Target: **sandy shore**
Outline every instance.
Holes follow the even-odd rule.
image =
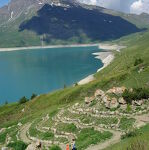
[[[101,44],[103,43],[99,44],[99,47],[98,45],[99,49],[107,50],[110,51],[115,50],[119,52],[120,52],[121,49],[126,48],[126,46],[121,46],[114,44],[113,45],[107,44]]]
[[[7,48],[0,48],[0,52],[1,52],[4,51],[2,52],[7,51],[13,51],[28,50],[40,49],[55,48],[63,48],[76,47],[80,47],[95,46],[99,46],[99,44],[73,44],[71,45],[57,45],[43,46],[37,46],[25,47],[21,47]]]
[[[94,53],[93,52],[93,56],[94,54],[96,59],[100,59],[102,61],[103,65],[103,67],[98,69],[97,72],[101,71],[103,69],[109,65],[114,59],[114,56],[113,51],[118,51],[119,53],[121,49],[126,48],[125,46],[112,45],[108,44],[100,44],[98,45],[99,49],[105,50],[100,52]],[[95,80],[94,74],[88,76],[82,80],[78,82],[79,85],[83,85]]]
[[[104,66],[96,71],[99,72],[100,71],[109,65],[113,60],[114,58],[114,54],[111,52],[100,52],[98,53],[93,53],[93,55],[97,56],[94,58],[100,59],[102,61],[103,65]]]

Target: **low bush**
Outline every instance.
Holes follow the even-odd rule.
[[[136,58],[134,64],[134,66],[136,66],[143,63],[143,60],[140,58]]]
[[[48,150],[62,150],[59,146],[55,145],[54,145]]]
[[[28,100],[25,96],[23,97],[19,100],[19,104],[23,104],[29,101]]]
[[[132,131],[126,132],[125,134],[121,136],[121,139],[130,138],[131,137],[135,137],[139,134],[134,130]]]
[[[130,104],[132,103],[132,100],[136,100],[147,99],[149,98],[149,89],[145,88],[137,88],[133,89],[133,91],[131,91],[127,89],[126,89],[122,95],[122,96],[126,101],[129,105]]]
[[[18,142],[9,143],[7,146],[14,149],[15,150],[25,150],[26,149],[28,145],[21,141],[16,141]]]
[[[36,97],[37,97],[37,95],[33,93],[30,99],[32,100],[33,99]]]

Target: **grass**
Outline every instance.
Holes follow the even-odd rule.
[[[17,128],[15,127],[11,127],[13,128],[7,129],[5,131],[0,134],[0,144],[4,144],[6,140],[7,135],[9,135],[13,141],[17,141],[16,135],[17,133]]]
[[[56,145],[55,145],[51,146],[52,147],[48,150],[60,150],[62,149],[58,146]]]
[[[149,145],[148,140],[149,142],[149,124],[147,124],[147,125],[135,131],[136,133],[137,131],[136,136],[128,138],[124,138],[126,139],[120,141],[120,142],[105,149],[106,150],[147,150],[149,149]]]
[[[92,107],[97,104],[97,101],[95,100],[93,100],[91,104],[90,103],[89,107]]]
[[[60,131],[69,132],[70,133],[74,133],[78,132],[78,130],[76,126],[72,123],[70,124],[63,123],[59,124],[56,128]]]
[[[108,125],[113,124],[117,124],[118,122],[118,120],[115,116],[114,118],[108,117],[104,117],[106,118],[102,118],[96,119],[96,123],[97,125],[100,124]]]
[[[128,130],[129,128],[129,130],[133,128],[133,123],[134,125],[135,119],[134,118],[130,118],[122,117],[120,121],[120,129],[124,130]]]
[[[98,131],[96,131],[92,128],[88,128],[81,130],[80,134],[79,134],[77,139],[76,141],[76,145],[77,149],[82,150],[83,150],[88,147],[88,146],[92,144],[96,144],[112,137],[112,133],[108,132],[107,131],[102,133]]]
[[[61,143],[65,143],[65,144],[69,143],[68,139],[63,137],[58,137],[60,138],[55,138],[55,140],[60,142]]]
[[[25,150],[26,149],[28,145],[21,141],[17,141],[17,142],[10,143],[7,145],[9,148],[13,148],[15,150]]]
[[[29,130],[30,135],[34,137],[39,138],[43,140],[54,140],[54,135],[51,131],[43,132],[38,131],[35,127],[36,122],[32,124],[30,129]]]

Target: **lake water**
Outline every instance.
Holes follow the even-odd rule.
[[[96,72],[98,68],[103,66],[102,62],[98,59],[95,59],[92,53],[100,51],[97,47],[77,47],[73,48],[58,48],[48,49],[26,50],[6,52],[0,52],[0,104],[2,104],[6,101],[10,102],[14,102],[18,100],[23,96],[30,97],[34,93],[38,94],[45,93],[59,89],[63,88],[64,84],[69,86],[79,81],[85,77]]]

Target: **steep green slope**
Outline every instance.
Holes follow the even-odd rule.
[[[39,136],[43,139],[52,138],[53,134],[48,130],[48,134],[44,134],[39,131],[35,130],[36,124],[34,124],[30,127],[30,123],[35,123],[40,122],[42,117],[49,114],[50,118],[54,116],[58,113],[61,108],[65,108],[70,107],[75,103],[79,102],[80,104],[84,101],[84,97],[88,96],[92,96],[96,89],[99,88],[105,90],[109,89],[110,87],[119,86],[126,86],[127,88],[138,87],[144,87],[149,88],[149,58],[148,60],[149,54],[149,41],[148,43],[149,36],[149,32],[144,32],[144,33],[133,35],[130,37],[125,37],[123,42],[121,40],[115,42],[121,43],[127,43],[127,47],[120,52],[115,52],[115,58],[113,62],[106,68],[100,72],[95,74],[96,80],[86,85],[81,86],[69,87],[52,93],[46,94],[41,95],[30,101],[23,104],[16,103],[12,104],[8,104],[0,107],[0,128],[7,127],[12,126],[12,128],[7,130],[3,133],[11,133],[12,137],[16,140],[14,136],[16,133],[16,127],[19,122],[28,127],[25,128],[30,128],[30,134]],[[121,144],[127,145],[136,138],[140,139],[143,137],[145,143],[148,138],[148,131],[147,133],[148,126],[144,127],[146,128],[141,129],[142,135],[137,135],[133,138],[122,140],[120,144],[112,146],[113,150],[116,150],[120,148]],[[104,132],[102,136],[100,132],[96,135],[101,136],[109,138],[112,134]],[[95,141],[88,138],[89,142],[93,143],[97,143],[101,141],[101,138],[96,138],[95,134]],[[65,129],[73,130],[71,128],[75,129],[76,134],[78,132],[73,125]],[[78,142],[79,145],[84,147],[88,146],[86,144],[79,141]],[[87,135],[82,131],[80,135],[80,139]],[[7,134],[1,134],[1,138],[4,141]],[[140,59],[144,61],[142,61],[136,64],[136,60]],[[87,118],[82,121],[87,122],[91,119]],[[87,129],[92,133],[95,133],[95,130]],[[135,121],[130,119],[130,123]],[[48,122],[49,127],[51,124],[51,122]],[[58,139],[64,141],[67,139]],[[13,130],[13,124],[15,129]],[[94,134],[92,135],[94,138]]]
[[[116,52],[115,57],[116,55],[116,57],[112,64],[99,73],[95,74],[99,81],[100,80],[106,80],[110,78],[114,78],[117,76],[119,76],[119,78],[117,78],[118,84],[122,84],[126,86],[127,87],[136,87],[145,86],[147,85],[149,80],[148,76],[149,68],[149,59],[148,61],[149,53],[149,43],[148,45],[149,32],[146,32],[138,34],[129,36],[121,39],[122,40],[116,41],[120,44],[126,44],[127,46],[128,47],[120,52],[122,53]],[[134,66],[135,60],[139,58],[141,58],[143,61],[144,62],[140,65],[142,66]],[[138,73],[141,67],[144,67],[144,70],[140,73]]]
[[[148,60],[149,54],[149,44],[148,40],[149,36],[149,32],[147,32],[142,34],[138,37],[134,36],[128,43],[128,47],[120,52],[115,52],[115,60],[106,68],[100,72],[95,75],[97,79],[91,83],[82,86],[70,87],[63,90],[58,91],[44,95],[42,95],[31,101],[27,103],[22,105],[16,104],[11,105],[1,106],[0,111],[0,117],[1,127],[4,123],[8,123],[12,121],[16,121],[21,118],[32,117],[36,117],[36,115],[40,115],[46,112],[46,110],[57,110],[58,107],[62,107],[64,105],[71,104],[71,103],[83,100],[85,96],[90,95],[98,88],[107,89],[110,87],[117,86],[121,86],[123,85],[129,88],[134,87],[148,87],[149,85],[149,75],[148,77],[149,71],[149,58]],[[134,65],[136,58],[141,58],[144,62],[140,65],[134,66]],[[24,113],[20,113],[22,108],[25,108],[23,107],[27,107],[27,111]],[[142,68],[143,66],[143,71],[139,73],[138,72],[141,66]],[[37,110],[41,110],[39,111],[37,113]]]
[[[149,148],[149,142],[148,144],[149,136],[149,124],[145,126],[140,129],[135,131],[135,134],[137,135],[133,135],[123,140],[117,144],[114,145],[109,147],[109,148],[104,149],[107,150],[148,150]]]

